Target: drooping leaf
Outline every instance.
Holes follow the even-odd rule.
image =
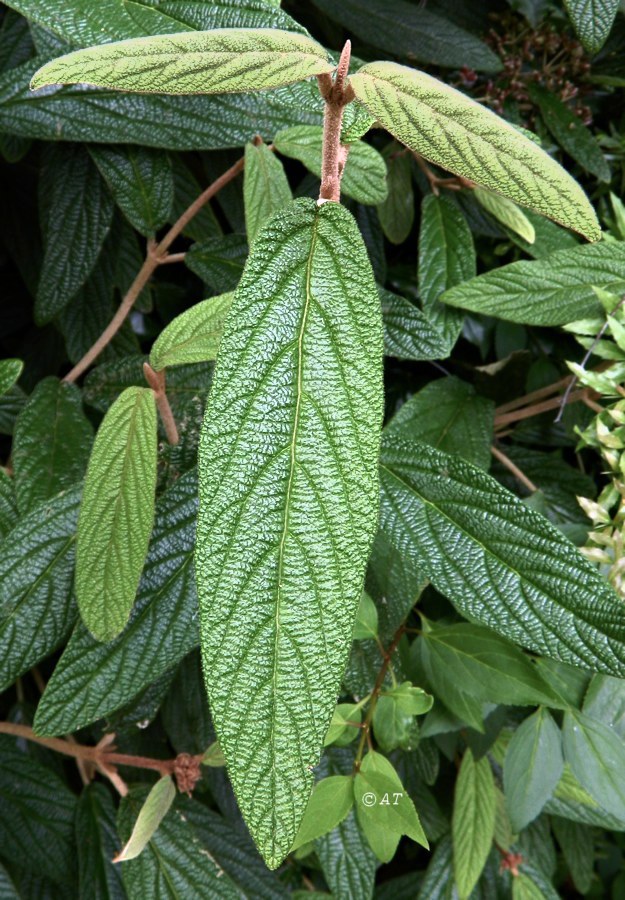
[[[557,252],[536,261],[519,261],[493,270],[447,291],[442,298],[445,303],[511,321],[532,325],[560,325],[599,314],[602,308],[593,290],[593,285],[616,293],[625,288],[625,244],[618,242],[603,242],[595,246],[586,246]]]
[[[104,644],[93,639],[83,624],[79,623],[56,667],[38,706],[35,723],[38,733],[49,735],[64,734],[78,729],[112,713],[129,702],[155,679],[174,666],[199,643],[193,561],[197,491],[195,472],[189,472],[178,479],[159,501],[156,508],[155,527],[131,617],[123,633],[112,642]],[[23,544],[19,549],[23,566],[33,565],[24,559]],[[68,591],[71,573],[70,565],[68,576]]]
[[[538,816],[549,799],[561,777],[564,763],[562,752],[562,739],[559,729],[547,710],[541,708],[524,720],[514,733],[506,751],[503,772],[506,807],[513,829],[518,833]]]
[[[403,549],[439,590],[450,598],[459,610],[473,622],[484,624],[511,640],[547,656],[592,670],[625,675],[625,647],[623,643],[625,612],[620,601],[597,572],[551,524],[483,472],[458,459],[416,442],[405,442],[390,435],[384,439],[381,460],[381,529],[393,539],[401,531]],[[484,593],[488,589],[490,602],[484,604]],[[453,555],[445,551],[453,546]]]
[[[77,537],[75,590],[81,617],[93,635],[100,640],[113,640],[125,626],[134,602],[153,524],[157,457],[157,421],[154,393],[148,388],[127,388],[106,414],[96,436],[83,491]]]
[[[364,591],[360,602],[353,634],[353,640],[371,639],[376,637],[378,630],[378,613],[375,604],[369,595]]]
[[[422,72],[390,62],[367,63],[349,80],[357,97],[396,138],[431,162],[533,209],[585,235],[590,240],[599,240],[600,229],[593,209],[579,185],[550,157],[533,142],[491,111],[455,89]]]
[[[48,322],[66,306],[91,273],[110,228],[113,215],[113,202],[103,180],[85,148],[78,145],[48,147],[40,184],[40,189],[46,204],[43,222],[45,247],[37,294],[35,313],[39,325]]]
[[[599,805],[621,820],[625,819],[625,788],[619,774],[625,765],[625,742],[605,724],[575,710],[569,710],[564,717],[563,730],[564,756],[578,781]]]
[[[289,204],[292,199],[291,191],[281,162],[265,144],[256,145],[248,142],[245,149],[244,194],[247,241],[251,245],[263,224],[276,212]]]
[[[337,204],[302,200],[275,216],[257,237],[241,283],[235,295],[208,404],[200,451],[200,498],[196,566],[202,617],[202,641],[210,705],[237,798],[250,830],[269,864],[276,867],[291,846],[311,789],[312,774],[332,713],[350,645],[366,561],[376,524],[376,461],[382,407],[381,384],[382,332],[377,293],[361,238],[350,214]],[[247,741],[241,742],[239,722],[249,721]]]
[[[451,454],[459,456],[483,469],[489,469],[491,456],[490,448],[493,437],[494,417],[494,406],[491,401],[478,395],[471,385],[452,375],[436,381],[432,381],[406,401],[385,428],[385,434],[392,434],[407,440],[418,440]]]
[[[297,835],[292,846],[291,851],[331,831],[343,821],[350,811],[354,803],[353,788],[353,778],[347,775],[337,775],[325,778],[318,782],[311,795]]]
[[[589,53],[594,54],[598,52],[606,41],[612,27],[619,5],[618,0],[564,0],[565,6],[580,38],[584,46]]]
[[[439,324],[434,317],[430,317],[408,299],[385,289],[380,287],[379,292],[381,301],[384,327],[384,336],[385,354],[400,359],[433,360],[446,358],[452,350],[458,335],[458,329],[447,329]],[[460,321],[464,318],[453,311],[448,318]]]
[[[216,358],[226,318],[232,302],[233,293],[226,293],[199,303],[175,318],[161,333],[153,345],[150,355],[150,365],[157,371],[167,367],[213,360]]]
[[[52,84],[86,84],[119,90],[154,93],[183,94],[223,93],[274,88],[317,75],[331,72],[334,67],[322,46],[305,35],[274,29],[217,29],[204,32],[181,32],[176,34],[137,38],[76,51],[44,65],[32,78],[31,86],[33,90]]]
[[[79,876],[79,900],[123,900],[126,896],[123,888],[120,869],[112,864],[112,860],[119,847],[119,841],[116,830],[115,821],[116,812],[111,793],[101,784],[95,783],[87,786],[80,796],[76,811],[76,840]]]
[[[536,235],[534,227],[524,212],[510,199],[487,189],[477,187],[473,192],[473,196],[486,211],[507,228],[521,237],[529,244],[534,244]]]
[[[385,200],[387,194],[386,175],[386,166],[382,157],[372,146],[361,141],[357,141],[350,144],[341,184],[341,192],[365,205],[376,205]],[[275,135],[274,144],[279,153],[302,162],[316,177],[321,177],[322,161],[323,129],[317,126],[296,125],[282,130]]]
[[[23,367],[22,361],[17,359],[5,359],[0,361],[0,395],[6,394],[15,384],[21,374]]]
[[[406,240],[412,228],[414,220],[414,194],[412,186],[411,161],[405,150],[394,143],[388,144],[388,149],[385,154],[387,169],[387,183],[388,191],[386,199],[378,206],[378,213],[383,230],[388,240],[395,244],[401,244]]]
[[[185,263],[189,269],[201,278],[207,286],[218,293],[226,293],[235,289],[241,277],[245,262],[248,256],[248,242],[246,236],[242,234],[231,233],[219,237],[209,238],[193,245],[185,255]]]
[[[464,755],[455,787],[452,823],[454,877],[460,900],[467,900],[480,876],[491,848],[495,827],[496,800],[494,780],[489,760],[485,756],[476,762],[470,750],[467,750]]]
[[[15,426],[12,454],[18,508],[24,515],[40,502],[47,500],[81,480],[85,473],[93,439],[93,428],[83,412],[80,392],[75,386],[51,377],[41,380],[18,417]]]
[[[72,595],[72,583],[74,567],[74,544],[81,490],[76,488],[60,495],[36,508],[21,520],[2,542],[0,557],[0,577],[2,585],[2,603],[0,607],[0,690],[4,690],[20,675],[56,649],[70,630],[76,618],[76,610]]]
[[[365,42],[392,54],[452,68],[458,68],[465,65],[482,71],[495,72],[501,69],[501,61],[484,43],[449,19],[428,7],[416,6],[403,0],[344,0],[339,4],[331,0],[314,0],[315,5],[334,19],[340,22],[352,33],[362,38]]]
[[[551,819],[555,835],[561,848],[575,887],[582,894],[587,894],[591,887],[593,875],[595,856],[595,833],[592,828],[554,815]]]
[[[132,225],[145,236],[151,237],[167,222],[171,214],[174,198],[174,184],[171,163],[166,153],[143,147],[121,146],[114,147],[90,146],[89,151],[108,186],[117,204]]]
[[[176,795],[176,788],[172,776],[168,775],[162,777],[153,785],[144,802],[137,817],[131,834],[121,851],[116,855],[114,862],[119,863],[134,859],[142,853],[156,832],[159,826],[171,807]]]

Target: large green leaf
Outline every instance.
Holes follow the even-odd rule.
[[[133,39],[75,51],[45,65],[32,77],[31,86],[33,90],[53,84],[86,84],[118,90],[137,92],[180,94],[203,94],[254,91],[278,87],[316,75],[331,72],[334,67],[323,47],[305,35],[274,29],[217,29],[204,32],[184,32]]]
[[[625,608],[597,571],[554,526],[480,470],[459,459],[416,442],[403,441],[390,435],[384,439],[381,461],[381,528],[394,542],[398,541],[412,560],[469,620],[487,625],[512,640],[542,654],[589,669],[617,675],[625,675]]]
[[[226,293],[199,303],[175,318],[161,333],[153,345],[150,355],[150,364],[157,371],[166,367],[212,360],[216,358],[227,315],[231,306],[233,293]]]
[[[341,192],[363,204],[374,205],[383,202],[387,195],[386,174],[386,167],[383,157],[371,146],[359,140],[349,145],[349,152],[341,182]],[[317,126],[295,125],[279,132],[275,135],[274,144],[278,152],[288,157],[300,160],[316,177],[321,177],[322,163],[323,129]]]
[[[541,708],[525,720],[514,733],[506,752],[503,773],[506,807],[513,830],[518,833],[537,817],[552,794],[562,774],[563,766],[562,741],[559,729],[547,710]]]
[[[378,295],[360,234],[350,214],[338,204],[302,200],[275,216],[258,236],[230,311],[208,405],[200,450],[200,503],[196,564],[201,610],[204,663],[210,704],[239,804],[258,846],[271,867],[280,863],[293,841],[312,786],[312,772],[332,716],[360,599],[365,565],[376,525],[377,485],[376,470],[382,409],[382,331]]]
[[[594,54],[599,51],[607,39],[619,7],[619,0],[563,0],[569,15],[584,46],[589,53]]]
[[[119,847],[119,842],[115,825],[115,808],[111,794],[103,784],[95,783],[90,785],[82,792],[77,805],[75,824],[79,875],[79,887],[78,900],[125,900],[126,895],[123,888],[120,868],[111,862]]]
[[[596,241],[600,236],[600,229],[593,209],[579,185],[548,155],[511,125],[486,108],[455,89],[422,72],[389,61],[365,64],[350,80],[357,97],[388,131],[403,143],[432,162],[533,209]]]
[[[169,220],[174,200],[174,184],[171,164],[167,154],[144,147],[115,147],[91,146],[89,151],[109,187],[116,202],[131,224],[145,236],[150,237]]]
[[[130,387],[126,389],[108,411],[98,431],[89,463],[82,499],[77,538],[76,565],[76,594],[81,616],[92,634],[100,640],[112,640],[124,628],[133,605],[147,550],[153,522],[157,458],[157,418],[154,394],[149,388]]]
[[[616,293],[625,287],[625,242],[603,242],[594,246],[586,246],[560,251],[534,261],[523,260],[495,269],[448,290],[442,298],[445,303],[511,321],[532,325],[559,325],[599,314],[602,308],[593,290],[593,284]]]
[[[622,820],[625,819],[625,788],[620,774],[625,766],[625,743],[609,726],[575,710],[571,710],[565,714],[563,729],[564,756],[579,782],[598,804],[610,813]]]
[[[367,43],[391,54],[443,66],[458,68],[464,65],[483,71],[495,72],[501,69],[501,61],[482,41],[447,18],[426,7],[399,0],[343,0],[339,3],[334,0],[314,0],[315,5]]]
[[[252,243],[263,224],[276,212],[290,203],[292,199],[292,195],[283,165],[273,152],[264,144],[247,143],[245,150],[244,195],[246,228],[248,243]]]
[[[51,498],[61,491],[82,480],[86,469],[93,439],[93,428],[83,412],[80,392],[75,386],[51,377],[41,380],[16,420],[12,455],[18,508],[22,514],[29,512],[37,503]]]
[[[460,900],[467,900],[473,889],[484,867],[492,844],[495,827],[496,797],[494,781],[489,759],[485,756],[476,762],[471,752],[467,750],[464,755],[455,787],[452,823],[454,877]]]
[[[72,583],[74,567],[74,542],[81,491],[77,488],[66,492],[39,506],[21,520],[0,544],[0,581],[2,585],[2,603],[0,607],[0,690],[4,690],[20,675],[56,649],[70,630],[76,617],[76,611],[72,596]]]
[[[123,633],[112,642],[104,644],[94,640],[83,624],[79,623],[51,677],[37,709],[35,727],[39,733],[56,735],[74,731],[110,714],[126,704],[156,679],[179,662],[199,641],[195,584],[193,574],[193,554],[197,500],[196,472],[189,472],[181,477],[157,503],[155,527],[131,618]],[[29,568],[21,546],[22,566]]]

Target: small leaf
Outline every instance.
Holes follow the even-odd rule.
[[[130,837],[120,852],[112,861],[118,863],[133,859],[140,855],[157,830],[172,804],[176,795],[176,788],[172,777],[168,775],[162,777],[154,784],[141,808]]]
[[[585,235],[590,240],[598,240],[601,234],[594,210],[578,184],[550,157],[535,144],[494,113],[455,89],[422,72],[390,62],[367,63],[350,80],[356,96],[388,131],[414,151],[442,167],[533,209]]]
[[[405,241],[411,232],[414,220],[414,194],[412,186],[411,159],[400,146],[392,142],[385,154],[387,167],[387,179],[388,193],[386,198],[378,207],[378,212],[383,231],[388,239],[395,244],[400,244]]]
[[[560,731],[547,710],[541,708],[524,720],[514,733],[506,751],[503,773],[506,807],[513,829],[518,833],[538,816],[549,799],[561,777],[564,764]]]
[[[214,741],[207,749],[202,758],[202,764],[212,768],[221,768],[225,766],[226,762],[218,742]]]
[[[375,604],[369,595],[363,591],[358,611],[352,639],[357,640],[371,639],[376,637],[378,632],[378,613]]]
[[[23,361],[16,359],[5,359],[0,361],[0,395],[6,394],[17,381],[20,376],[23,369]]]
[[[322,46],[305,35],[273,29],[217,29],[204,32],[188,32],[133,39],[76,51],[46,64],[31,79],[32,90],[54,84],[88,84],[117,90],[177,94],[204,94],[262,90],[277,87],[332,71],[334,67]]]
[[[525,214],[513,201],[492,191],[477,187],[473,190],[473,195],[480,205],[498,221],[530,244],[535,243],[535,231],[534,227]]]
[[[349,143],[349,151],[341,183],[341,192],[365,205],[377,205],[385,199],[387,194],[386,173],[386,165],[382,156],[371,146],[361,141]],[[323,128],[315,126],[292,126],[278,132],[274,138],[274,145],[281,154],[299,160],[317,177],[321,177],[322,161]]]
[[[464,755],[455,787],[452,824],[454,876],[460,900],[467,900],[480,876],[491,848],[495,829],[496,801],[495,786],[490,763],[485,755],[477,763],[469,749]]]
[[[77,536],[76,579],[76,595],[82,618],[93,635],[100,640],[113,640],[125,626],[134,602],[153,524],[157,457],[157,423],[154,393],[148,388],[127,388],[107,413],[97,433],[84,486]]]
[[[336,775],[325,778],[318,782],[313,790],[296,838],[291,848],[291,852],[302,846],[331,831],[347,816],[354,803],[353,784],[353,778],[349,776]]]
[[[564,0],[565,7],[585,48],[589,53],[594,54],[598,52],[606,41],[612,27],[619,5],[619,0]]]
[[[511,321],[532,325],[561,325],[601,313],[601,306],[593,290],[594,285],[615,292],[622,291],[625,286],[625,244],[618,242],[603,242],[593,246],[585,246],[556,252],[536,261],[523,260],[495,269],[448,290],[442,297],[444,303]]]
[[[226,318],[232,302],[233,293],[226,293],[196,304],[188,310],[176,317],[161,333],[153,345],[150,354],[150,364],[155,371],[159,371],[168,366],[174,366],[214,360],[217,355]]]
[[[283,165],[273,152],[264,144],[256,145],[248,142],[245,149],[244,194],[246,229],[248,244],[252,244],[259,230],[274,213],[286,206],[292,201],[292,195]]]
[[[563,729],[564,755],[578,781],[604,809],[621,819],[625,819],[625,786],[620,775],[625,767],[625,743],[610,727],[575,710],[571,710],[565,714]]]
[[[359,732],[354,723],[360,723],[362,719],[361,705],[357,704],[338,704],[335,709],[329,728],[324,741],[324,746],[328,746],[334,744],[338,746],[346,746],[356,738]]]

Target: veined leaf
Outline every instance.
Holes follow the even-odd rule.
[[[176,796],[176,788],[172,776],[168,775],[162,777],[154,784],[144,802],[135,822],[131,835],[120,852],[113,861],[119,863],[136,858],[141,854],[154,835],[163,819],[169,810]]]
[[[560,731],[547,710],[541,708],[523,722],[514,733],[506,751],[503,772],[506,807],[513,829],[518,833],[539,815],[545,804],[549,800],[561,777],[564,764]]]
[[[0,691],[5,690],[15,679],[57,648],[72,627],[76,617],[76,611],[72,596],[72,583],[74,567],[74,543],[80,498],[80,488],[74,488],[35,508],[29,515],[24,517],[0,544],[0,582],[2,586],[2,603],[0,607]]]
[[[152,682],[181,661],[199,642],[196,594],[193,573],[193,554],[197,500],[196,472],[189,472],[181,477],[160,499],[156,507],[155,526],[135,604],[128,624],[120,636],[110,643],[101,643],[93,638],[82,623],[78,624],[48,683],[37,709],[35,727],[39,734],[58,735],[78,729],[108,715],[128,703]],[[16,551],[25,572],[32,572],[32,558],[24,556],[24,545],[17,542],[19,532],[16,528]],[[21,632],[29,648],[33,637],[24,626]],[[67,582],[69,591],[72,567],[70,560]]]
[[[440,325],[434,316],[432,318],[408,299],[383,288],[379,288],[383,317],[385,354],[400,359],[410,359],[421,360],[444,359],[449,355],[456,341],[458,330],[447,329],[444,325]],[[458,316],[455,310],[448,318],[462,321],[463,316]]]
[[[473,191],[473,195],[480,205],[497,220],[530,244],[535,243],[535,229],[523,211],[510,199],[488,190],[478,187]]]
[[[586,246],[560,251],[534,261],[523,260],[495,269],[448,290],[442,297],[444,303],[511,321],[532,325],[559,325],[601,314],[602,307],[593,290],[593,284],[614,292],[622,291],[625,286],[625,242],[603,242],[594,246]]]
[[[115,823],[116,810],[111,794],[102,783],[94,783],[87,786],[80,796],[77,807],[75,820],[79,878],[79,887],[78,900],[92,900],[96,897],[100,900],[125,900],[126,895],[123,888],[120,869],[110,862],[120,846]]]
[[[18,508],[22,514],[29,512],[37,503],[52,498],[62,490],[70,487],[81,480],[86,469],[93,438],[93,428],[83,412],[81,394],[75,386],[51,377],[41,380],[16,420],[12,455]]]
[[[382,330],[378,296],[364,246],[352,216],[338,204],[301,200],[276,215],[257,237],[230,311],[207,409],[200,450],[200,509],[196,556],[204,661],[209,702],[238,802],[254,838],[270,866],[277,866],[292,844],[312,786],[312,772],[329,725],[350,646],[367,557],[376,526],[378,438],[382,412]]]
[[[45,65],[32,77],[31,86],[33,90],[52,84],[86,84],[119,90],[147,93],[183,94],[188,93],[223,93],[260,90],[282,86],[333,70],[334,66],[323,47],[305,35],[274,29],[217,29],[204,32],[186,32],[132,39],[75,51]]]
[[[597,803],[610,813],[622,820],[625,819],[625,790],[620,774],[625,766],[625,743],[609,726],[575,710],[569,710],[565,715],[563,727],[564,757],[569,764],[576,778]]]
[[[383,442],[381,461],[381,529],[397,541],[401,531],[404,551],[442,593],[471,621],[486,625],[509,639],[545,655],[589,669],[623,676],[625,672],[625,607],[597,571],[554,526],[480,470],[458,459],[416,442],[403,441],[390,434]]]
[[[495,786],[489,759],[485,756],[476,762],[471,751],[467,750],[464,755],[455,787],[452,823],[454,876],[460,900],[467,900],[471,893],[484,867],[492,844],[495,828],[496,802]]]
[[[230,233],[222,236],[210,238],[195,244],[188,250],[185,256],[185,263],[189,269],[201,278],[208,287],[219,293],[226,293],[234,290],[239,282],[249,250],[247,240],[244,234]]]
[[[497,115],[455,89],[422,72],[390,62],[367,63],[350,80],[356,96],[397,139],[430,161],[539,212],[585,235],[590,240],[598,240],[601,234],[594,210],[578,184],[550,157],[534,143]]]
[[[387,195],[386,174],[386,167],[383,157],[371,146],[360,140],[349,144],[349,152],[341,182],[341,192],[366,205],[376,205],[384,201]],[[277,133],[274,138],[274,144],[279,153],[302,162],[316,177],[321,177],[322,161],[323,129],[317,126],[294,125]]]
[[[21,360],[15,359],[5,359],[0,361],[0,395],[5,394],[16,382],[20,376],[23,368],[23,364]]]
[[[378,206],[378,212],[382,228],[388,240],[395,244],[402,244],[409,235],[413,225],[415,212],[411,170],[411,157],[393,141],[384,152],[387,168],[387,181],[388,191],[386,199]]]
[[[78,526],[76,561],[76,595],[81,616],[92,634],[100,640],[112,640],[124,628],[131,611],[145,559],[153,523],[157,457],[157,420],[154,393],[148,388],[130,387],[123,392],[107,413],[97,433],[85,481]]]
[[[331,831],[344,820],[350,811],[354,802],[353,789],[353,777],[346,775],[338,775],[325,778],[318,782],[312,793],[298,832],[291,851]]]
[[[199,303],[175,318],[161,333],[153,345],[150,355],[150,365],[157,371],[169,366],[173,366],[208,361],[216,358],[226,318],[232,302],[233,293],[226,293]]]
[[[612,27],[619,5],[619,0],[564,0],[565,6],[580,38],[584,46],[589,53],[594,54],[598,52],[606,41]]]
[[[292,195],[283,165],[273,152],[264,144],[256,145],[248,142],[245,149],[244,194],[246,229],[248,244],[252,243],[263,224],[276,212],[290,203],[292,199]]]

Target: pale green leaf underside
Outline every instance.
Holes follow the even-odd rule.
[[[171,774],[160,778],[152,787],[140,811],[135,823],[130,837],[113,862],[119,863],[138,857],[145,848],[157,830],[161,822],[169,810],[176,796],[176,789]]]
[[[551,158],[534,143],[497,115],[453,88],[422,72],[391,62],[378,62],[365,65],[349,79],[356,96],[388,131],[408,147],[440,166],[505,196],[583,234],[591,241],[600,238],[600,230],[594,211],[579,185]]]
[[[124,628],[132,608],[147,550],[153,522],[157,456],[157,425],[154,393],[148,388],[132,387],[124,391],[109,410],[98,431],[87,471],[78,525],[75,587],[80,613],[88,629],[98,640],[111,640]]]
[[[204,32],[187,32],[128,40],[75,51],[45,65],[33,77],[30,88],[35,89],[54,84],[86,84],[113,89],[146,93],[191,94],[254,91],[277,87],[332,71],[334,67],[322,46],[306,36],[274,29],[218,29]]]
[[[485,755],[478,761],[474,760],[471,751],[467,751],[462,762],[455,789],[452,825],[454,876],[460,900],[467,900],[480,876],[490,850],[495,827],[496,801],[494,782],[489,760]]]
[[[276,212],[290,203],[292,199],[292,193],[282,163],[266,144],[247,143],[245,150],[244,189],[244,200],[246,231],[249,245],[251,245],[263,224]]]
[[[161,333],[153,345],[150,355],[150,365],[157,371],[166,367],[215,360],[225,322],[233,297],[233,293],[226,293],[197,304],[174,319]]]
[[[313,773],[335,706],[362,591],[365,566],[377,522],[377,464],[382,413],[382,331],[379,299],[362,239],[351,215],[338,204],[301,200],[276,215],[258,235],[230,310],[206,414],[199,455],[200,497],[196,558],[204,664],[211,710],[241,811],[266,861],[273,868],[281,862],[295,838],[312,787]]]
[[[625,673],[625,607],[591,564],[544,517],[529,508],[482,471],[458,459],[417,442],[402,441],[391,434],[384,440],[381,460],[382,530],[398,540],[401,533],[412,560],[470,621],[484,624],[511,640],[537,652],[581,667],[623,677]]]

